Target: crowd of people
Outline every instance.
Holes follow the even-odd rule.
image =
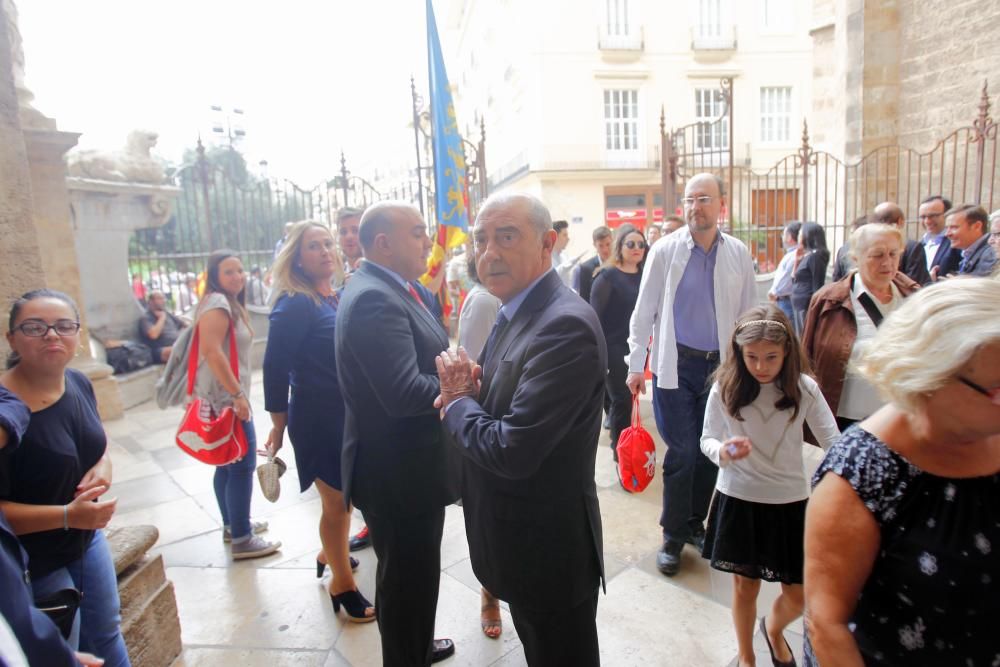
[[[796,664],[783,630],[806,612],[806,664],[989,665],[996,655],[989,633],[998,615],[993,549],[1000,539],[1000,281],[988,278],[1000,246],[1000,216],[931,196],[919,206],[926,233],[919,243],[904,239],[902,211],[888,201],[856,221],[849,243],[832,259],[823,227],[791,221],[782,231],[786,248],[764,306],[758,302],[753,262],[746,246],[719,226],[727,198],[722,180],[701,173],[686,182],[682,216],[644,230],[630,224],[593,231],[594,257],[568,254],[569,226],[529,194],[494,193],[479,210],[463,268],[472,284],[458,316],[457,349],[451,349],[438,300],[420,282],[432,244],[419,211],[391,201],[339,212],[333,228],[309,220],[287,226],[270,272],[270,326],[263,366],[264,407],[271,424],[262,449],[272,456],[288,441],[294,450],[300,491],[315,486],[321,500],[316,574],[332,573],[327,585],[333,609],[355,623],[377,621],[385,665],[426,665],[454,654],[454,642],[434,636],[445,506],[462,502],[473,570],[482,585],[479,623],[487,638],[502,635],[500,601],[507,602],[529,665],[599,665],[597,606],[604,579],[602,528],[594,471],[603,413],[614,460],[635,394],[650,390],[656,426],[666,446],[657,569],[670,577],[682,570],[685,544],[733,579],[732,615],[740,666],[754,665],[753,634],[758,626],[776,666]],[[63,293],[36,289],[13,304],[6,336],[13,354],[0,378],[0,603],[0,651],[8,626],[33,665],[127,665],[114,572],[103,530],[115,512],[107,444],[88,379],[68,366],[80,344],[77,306]],[[246,306],[252,286],[237,252],[212,253],[192,325],[198,333],[195,391],[207,419],[232,408],[249,439],[247,456],[215,470],[213,485],[232,559],[266,557],[282,547],[250,513],[257,448],[250,396],[252,331]],[[170,318],[163,293],[152,291],[141,329],[164,361],[185,324]],[[351,550],[371,544],[377,557],[373,600],[357,588]],[[69,590],[84,593],[63,632],[35,607]],[[810,485],[803,471],[803,440],[828,450]],[[778,582],[782,590],[764,617],[756,617],[761,581]],[[348,535],[354,505],[367,521],[362,535]],[[826,283],[831,258],[836,280]]]

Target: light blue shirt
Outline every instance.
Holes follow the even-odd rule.
[[[410,283],[404,279],[399,274],[384,266],[371,261],[372,260],[366,260],[370,265],[386,273],[387,274],[403,287],[403,289],[409,291],[410,287]]]
[[[714,274],[719,245],[723,242],[722,234],[717,234],[715,242],[707,253],[696,242],[691,249],[691,255],[677,288],[673,306],[673,319],[677,343],[694,349],[708,352],[719,350],[719,340],[717,328],[714,282]]]
[[[780,261],[774,273],[774,281],[770,293],[778,297],[790,297],[792,289],[792,269],[794,263],[797,246],[792,244]]]

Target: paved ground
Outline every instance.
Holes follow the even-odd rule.
[[[268,558],[233,563],[222,542],[220,520],[211,485],[212,469],[187,457],[173,445],[173,433],[180,419],[180,410],[161,411],[149,403],[129,410],[125,419],[107,423],[115,469],[113,492],[120,500],[113,525],[152,524],[159,528],[160,540],[154,551],[162,553],[177,594],[185,649],[176,666],[299,666],[308,667],[373,666],[381,664],[377,625],[352,625],[334,614],[322,583],[315,579],[314,559],[319,546],[317,525],[320,509],[315,491],[299,495],[293,470],[284,480],[281,500],[271,505],[255,490],[252,516],[270,521],[269,538],[283,541],[282,551]],[[662,486],[658,477],[642,495],[629,495],[618,486],[604,431],[596,471],[603,521],[608,587],[599,602],[598,621],[603,665],[728,666],[737,653],[728,609],[731,593],[730,577],[714,571],[689,547],[685,548],[682,573],[670,580],[655,570],[655,554],[660,544],[658,521]],[[479,586],[471,570],[461,507],[448,507],[442,547],[442,571],[436,635],[455,639],[458,652],[442,666],[525,665],[523,653],[508,612],[503,612],[504,631],[499,641],[483,637],[479,625]],[[373,599],[375,559],[370,549],[354,554],[362,560],[357,575],[360,589]],[[258,438],[262,443],[270,423],[263,409],[259,372],[253,389]],[[758,614],[765,613],[777,592],[777,585],[764,584]],[[787,635],[796,655],[801,655],[801,621]],[[758,665],[770,664],[766,649],[758,635]],[[649,401],[643,403],[644,422],[655,436]],[[809,469],[818,465],[817,450],[807,447]],[[282,457],[294,468],[291,447],[286,446]],[[663,446],[658,437],[658,460],[662,460]]]

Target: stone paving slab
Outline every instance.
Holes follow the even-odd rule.
[[[124,419],[107,423],[116,478],[111,494],[118,494],[120,506],[111,525],[154,524],[162,535],[152,553],[162,555],[177,592],[185,649],[176,667],[284,665],[328,667],[380,665],[378,630],[376,624],[352,624],[334,615],[326,590],[330,574],[315,579],[320,504],[315,489],[299,495],[293,450],[287,445],[280,455],[289,465],[278,504],[265,501],[255,484],[252,514],[271,523],[266,537],[283,541],[282,551],[267,558],[232,563],[221,537],[221,523],[211,484],[213,470],[182,453],[173,443],[174,430],[181,417],[180,409],[160,411],[151,402],[128,410]],[[660,474],[642,494],[629,494],[620,488],[604,431],[595,472],[603,519],[608,592],[599,599],[598,614],[602,661],[606,665],[701,665],[722,667],[733,663],[736,647],[730,619],[731,576],[714,571],[688,546],[683,553],[684,566],[678,576],[666,579],[655,568],[655,554],[660,545],[659,519],[662,485]],[[500,641],[486,638],[479,628],[479,585],[471,569],[461,506],[449,506],[446,513],[442,552],[442,572],[436,634],[456,640],[457,654],[441,665],[525,666],[524,655],[505,604],[502,611],[504,630]],[[360,589],[373,598],[376,561],[371,548],[352,554],[361,561],[356,577]],[[269,429],[257,372],[252,393],[258,443],[263,443]],[[661,462],[666,449],[655,432],[648,395],[641,399],[643,421],[657,443],[657,461]],[[763,585],[758,613],[765,613],[779,590],[775,584]],[[800,621],[787,634],[797,656],[801,653]],[[770,663],[763,642],[757,637],[758,664]],[[822,453],[809,447],[807,468],[814,469]],[[357,511],[352,520],[352,533],[363,525]]]

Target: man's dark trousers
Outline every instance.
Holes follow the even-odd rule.
[[[599,591],[595,590],[594,594],[572,609],[554,613],[550,610],[542,612],[510,605],[511,613],[528,665],[552,666],[597,667],[600,663],[597,630],[595,621],[596,617]],[[564,637],[564,641],[552,641],[553,636]]]
[[[402,517],[367,511],[365,515],[377,560],[375,609],[380,633],[394,638],[394,642],[382,642],[384,666],[430,665],[433,643],[425,643],[424,638],[433,636],[440,578],[440,550],[445,514],[443,507],[424,514]],[[386,655],[385,651],[398,651],[396,655]]]
[[[661,389],[656,386],[656,376],[653,377],[653,393],[654,413],[658,430],[668,447],[663,466],[663,502],[660,522],[665,539],[683,542],[695,527],[704,523],[719,469],[701,452],[700,441],[708,395],[711,387],[710,377],[718,365],[718,361],[678,354],[678,389]]]

